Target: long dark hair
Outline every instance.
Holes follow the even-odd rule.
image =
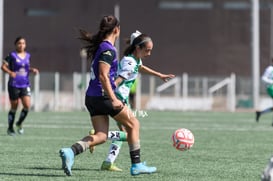
[[[139,46],[140,48],[141,49],[145,47],[146,47],[146,42],[151,41],[153,40],[149,37],[149,36],[145,34],[142,34],[140,35],[133,40],[133,42],[130,44],[130,43],[130,39],[129,41],[128,39],[126,43],[131,45],[128,46],[125,50],[124,52],[124,56],[127,56],[131,54],[135,51],[136,47]]]
[[[86,50],[88,59],[92,59],[99,46],[99,45],[107,36],[107,35],[111,34],[114,28],[120,25],[118,20],[115,16],[111,15],[107,15],[109,16],[104,16],[100,23],[99,30],[96,34],[93,35],[85,30],[79,29],[80,35],[79,39],[83,41],[85,44],[85,46],[81,48],[87,49]]]

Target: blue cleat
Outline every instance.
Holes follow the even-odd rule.
[[[71,168],[72,168],[74,161],[74,154],[71,148],[63,148],[59,151],[60,155],[60,156],[62,160],[62,168],[64,171],[64,172],[67,176],[71,176],[72,174]]]
[[[146,166],[146,163],[144,162],[142,163],[132,164],[131,169],[131,175],[135,176],[133,175],[146,174],[150,174],[156,172],[157,168],[155,167],[150,167]]]

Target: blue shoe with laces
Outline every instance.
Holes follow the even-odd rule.
[[[72,171],[71,171],[74,161],[74,154],[71,148],[63,148],[59,151],[60,155],[60,156],[62,160],[62,169],[63,169],[67,176],[71,176],[72,175]]]
[[[131,171],[131,175],[135,176],[133,175],[146,174],[150,174],[156,172],[157,168],[155,167],[150,167],[146,166],[146,163],[144,162],[142,163],[132,164],[130,171]]]

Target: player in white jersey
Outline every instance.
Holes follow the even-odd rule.
[[[265,84],[267,93],[272,99],[273,97],[273,66],[271,65],[269,65],[265,70],[263,76],[262,75],[262,80]],[[273,111],[273,107],[269,107],[264,110],[260,111],[256,111],[256,121],[258,122],[261,115],[265,113],[271,112]],[[272,125],[273,127],[273,122]]]
[[[121,79],[119,84],[117,88],[116,87],[116,92],[115,92],[118,98],[128,105],[129,105],[129,95],[131,87],[132,87],[136,80],[137,79],[139,67],[143,66],[142,64],[142,60],[140,59],[134,59],[136,58],[132,55],[130,55],[123,57],[123,59],[119,62],[118,71],[118,75]],[[120,78],[116,79],[119,80],[119,79]]]
[[[147,57],[151,55],[152,47],[153,49],[153,44],[152,39],[148,36],[144,34],[142,34],[138,31],[137,31],[131,35],[130,44],[130,45],[126,50],[124,54],[125,55],[119,63],[118,72],[117,74],[118,76],[116,80],[116,84],[118,85],[115,92],[118,97],[119,98],[127,104],[129,104],[129,96],[130,90],[134,83],[137,77],[139,72],[146,73],[156,76],[157,76],[163,80],[163,81],[167,81],[167,80],[172,78],[175,76],[172,74],[163,74],[152,69],[142,64],[142,59]]]
[[[169,81],[167,80],[176,77],[172,74],[163,74],[152,69],[142,64],[142,59],[147,57],[151,55],[152,47],[153,49],[153,44],[152,39],[148,36],[137,31],[134,33],[132,33],[130,40],[130,44],[126,50],[125,49],[124,57],[120,60],[118,68],[117,77],[115,81],[117,87],[115,91],[116,96],[123,102],[129,106],[129,96],[130,90],[137,78],[139,72],[146,73],[156,76],[160,77],[164,81]],[[106,159],[102,164],[101,168],[102,170],[117,171],[122,171],[114,165],[114,161],[115,161],[119,153],[122,143],[122,141],[113,141],[110,147],[108,155]],[[126,130],[119,125],[120,130],[124,131]]]

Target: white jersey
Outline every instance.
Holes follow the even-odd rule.
[[[121,60],[120,61],[118,67],[117,76],[119,76],[123,78],[124,79],[117,87],[115,91],[116,94],[119,99],[127,104],[129,104],[128,98],[129,96],[130,90],[136,79],[138,74],[139,66],[143,65],[141,59],[137,59],[131,55],[121,58],[123,59]]]
[[[271,65],[266,68],[264,73],[262,77],[263,82],[266,83],[267,86],[269,86],[273,84],[273,66]]]

